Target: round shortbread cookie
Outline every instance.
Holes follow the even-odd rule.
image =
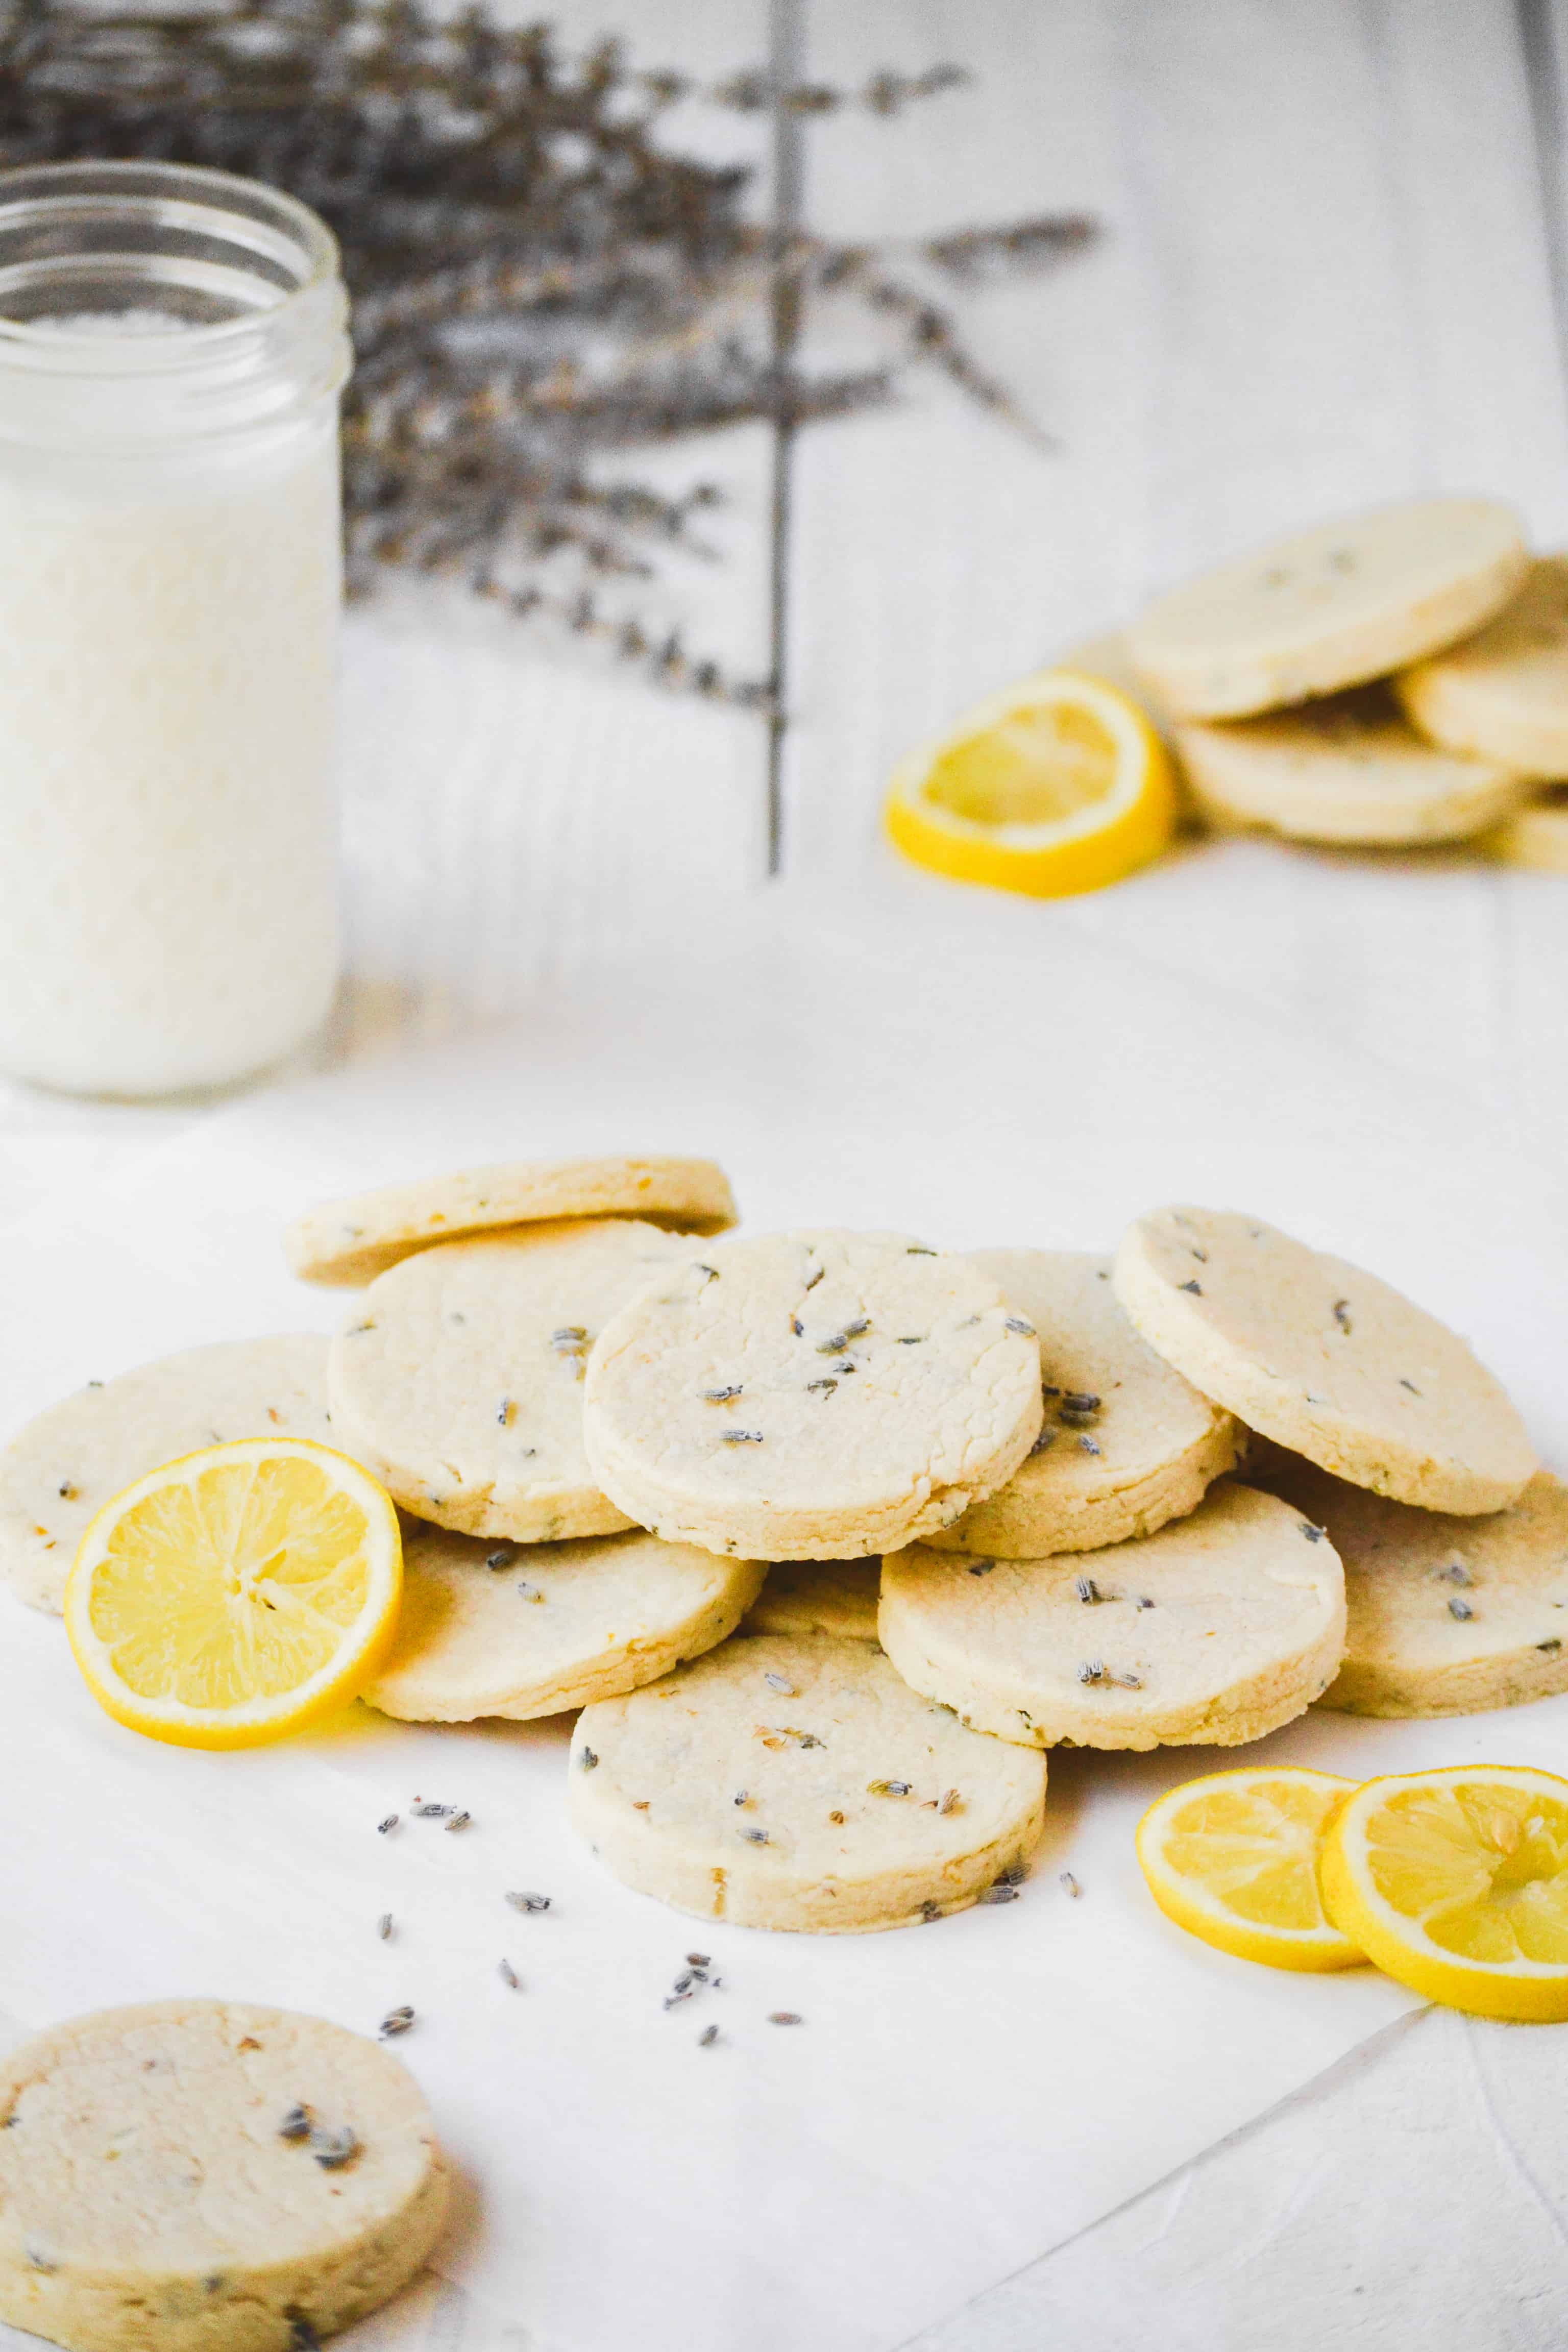
[[[1519,517],[1511,508],[1489,499],[1448,498],[1405,503],[1328,522],[1275,541],[1154,599],[1128,633],[1134,663],[1174,715],[1194,718],[1244,717],[1366,681],[1419,659],[1480,627],[1516,593],[1529,565]]]
[[[910,1686],[953,1707],[963,1723],[1013,1743],[1142,1749],[1163,1744],[1242,1744],[1300,1715],[1331,1682],[1341,1658],[1346,1616],[1342,1567],[1321,1530],[1277,1497],[1222,1482],[1191,1515],[1148,1538],[1083,1554],[1025,1560],[971,1559],[918,1546],[884,1561],[879,1628],[882,1646]]]
[[[1537,793],[1476,845],[1501,863],[1533,870],[1568,874],[1568,785],[1555,784]]]
[[[876,1642],[880,1562],[878,1559],[780,1563],[770,1568],[761,1592],[747,1615],[742,1629],[747,1634],[821,1635]]]
[[[1466,1515],[1502,1509],[1518,1496],[1538,1465],[1519,1415],[1500,1384],[1456,1334],[1379,1279],[1240,1213],[1167,1206],[1137,1220],[1123,1237],[1115,1265],[1114,1288],[1131,1319],[1158,1352],[1252,1429],[1345,1478],[1401,1501]]]
[[[545,1546],[495,1545],[433,1528],[414,1536],[405,1545],[403,1596],[393,1649],[362,1698],[386,1715],[412,1721],[466,1721],[489,1717],[528,1720],[632,1691],[721,1643],[735,1630],[763,1585],[764,1564],[727,1559],[694,1547],[668,1545],[641,1531]]]
[[[1046,1761],[965,1730],[948,1711],[915,1695],[871,1643],[808,1635],[742,1637],[639,1692],[585,1709],[574,1736],[568,1802],[572,1822],[616,1878],[681,1910],[748,1927],[810,1932],[865,1932],[911,1925],[970,1905],[1029,1853],[1042,1832]]]
[[[619,1530],[634,1523],[597,1488],[583,1446],[583,1396],[588,1349],[599,1329],[647,1286],[688,1263],[701,1244],[633,1220],[562,1222],[440,1244],[380,1275],[331,1348],[327,1383],[336,1428],[404,1507],[419,1517],[468,1534],[540,1542]]]
[[[1010,1314],[998,1286],[962,1257],[936,1253],[900,1236],[812,1231],[729,1242],[643,1297],[606,1325],[590,1355],[584,1414],[588,1459],[599,1485],[631,1518],[672,1539],[765,1559],[860,1558],[880,1553],[948,1523],[1013,1475],[1041,1424],[1038,1344],[1026,1321]]]
[[[336,2330],[385,2303],[422,2268],[445,2221],[449,2180],[423,2095],[405,2068],[375,2044],[323,2021],[276,2010],[190,1998],[80,2016],[34,2038],[0,2061],[0,2319],[78,2352],[283,2352]]]
[[[1421,732],[1448,750],[1499,762],[1521,774],[1545,779],[1568,779],[1568,554],[1533,559],[1523,586],[1508,605],[1473,636],[1400,673],[1393,685],[1407,714]]]
[[[627,1216],[699,1234],[722,1231],[734,1223],[737,1213],[727,1178],[715,1163],[700,1159],[605,1157],[540,1162],[515,1162],[421,1179],[324,1204],[296,1220],[284,1233],[284,1249],[291,1270],[305,1280],[339,1286],[358,1286],[415,1253],[466,1234],[567,1219]]]
[[[1079,1253],[998,1250],[971,1253],[972,1261],[1001,1284],[1012,1309],[1036,1326],[1040,1340],[1046,1421],[1032,1452],[1009,1482],[951,1528],[927,1538],[936,1548],[1022,1559],[1091,1549],[1149,1533],[1194,1508],[1214,1479],[1236,1465],[1241,1436],[1232,1417],[1201,1395],[1138,1335],[1114,1297],[1110,1260]]]
[[[141,1366],[107,1382],[94,1382],[37,1416],[12,1440],[0,1459],[0,1573],[31,1606],[60,1612],[66,1580],[81,1537],[100,1506],[152,1470],[213,1444],[279,1433],[351,1450],[330,1423],[326,1395],[327,1340],[313,1335],[290,1335],[226,1342],[194,1349]]]
[[[1184,768],[1194,800],[1208,821],[1223,827],[1261,828],[1295,839],[1324,845],[1409,845],[1464,838],[1495,824],[1525,797],[1529,787],[1505,767],[1436,748],[1411,727],[1381,685],[1254,719],[1223,725],[1182,724],[1176,730]]]
[[[1347,1609],[1346,1649],[1339,1675],[1320,1703],[1327,1708],[1389,1718],[1478,1713],[1568,1691],[1568,1488],[1548,1472],[1538,1472],[1514,1504],[1497,1514],[1464,1517],[1414,1508],[1352,1486],[1300,1459],[1269,1477],[1269,1486],[1326,1529],[1345,1567]]]

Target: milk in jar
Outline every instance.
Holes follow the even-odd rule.
[[[348,365],[343,296],[330,235],[301,205],[230,175],[162,165],[48,166],[0,175],[0,1069],[72,1092],[141,1097],[221,1086],[277,1063],[319,1026],[333,997],[339,965],[334,743],[336,635],[341,590],[337,396]]]

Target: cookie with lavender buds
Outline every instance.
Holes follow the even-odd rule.
[[[741,1637],[629,1696],[585,1708],[575,1730],[568,1780],[571,1821],[616,1878],[683,1911],[746,1927],[821,1933],[867,1932],[921,1923],[973,1904],[1021,1871],[1042,1830],[1046,1759],[964,1729],[949,1711],[916,1695],[871,1643],[814,1635]]]
[[[329,1416],[326,1391],[327,1340],[314,1335],[288,1335],[225,1342],[186,1350],[136,1368],[107,1381],[94,1381],[33,1419],[10,1443],[0,1460],[0,1574],[28,1604],[58,1613],[78,1543],[100,1506],[156,1468],[213,1444],[280,1434],[344,1447]]]
[[[406,1259],[375,1278],[331,1346],[327,1383],[336,1429],[404,1508],[420,1518],[470,1535],[540,1542],[617,1531],[634,1522],[600,1491],[588,1465],[583,1437],[584,1380],[589,1348],[600,1328],[650,1283],[671,1278],[702,1248],[701,1243],[631,1219],[579,1219],[441,1244]]]
[[[633,1690],[713,1647],[733,1633],[763,1585],[763,1564],[723,1558],[694,1547],[669,1545],[640,1531],[546,1545],[495,1544],[429,1528],[405,1541],[403,1597],[393,1649],[362,1697],[384,1714],[415,1721],[467,1721],[487,1717],[525,1719],[551,1715]]]
[[[1039,1335],[1046,1421],[1030,1454],[1009,1482],[949,1529],[925,1538],[936,1548],[1020,1559],[1090,1549],[1148,1534],[1196,1507],[1213,1480],[1235,1465],[1242,1436],[1232,1416],[1202,1395],[1140,1338],[1113,1295],[1110,1260],[1083,1253],[995,1250],[971,1253],[972,1262],[1000,1283],[1015,1313],[1033,1324]]]
[[[358,1286],[415,1253],[464,1234],[566,1219],[628,1216],[679,1231],[708,1234],[733,1225],[737,1213],[727,1178],[714,1163],[701,1159],[611,1156],[499,1165],[418,1179],[325,1204],[300,1217],[285,1230],[284,1247],[290,1268],[304,1280],[341,1286]]]
[[[1199,719],[1247,717],[1379,677],[1479,629],[1507,604],[1525,578],[1528,561],[1520,517],[1500,501],[1444,498],[1406,502],[1331,521],[1276,541],[1166,593],[1151,603],[1128,633],[1134,664],[1173,716]]]
[[[1517,1497],[1538,1465],[1520,1417],[1500,1385],[1457,1335],[1380,1279],[1241,1213],[1167,1206],[1138,1219],[1122,1238],[1112,1278],[1118,1297],[1144,1339],[1196,1387],[1268,1438],[1350,1481],[1412,1505],[1466,1515],[1503,1509]]]
[[[1032,1559],[971,1558],[919,1546],[885,1559],[878,1630],[883,1648],[910,1686],[953,1708],[965,1725],[1017,1744],[1142,1750],[1166,1744],[1236,1745],[1257,1738],[1301,1714],[1330,1684],[1341,1661],[1345,1624],[1344,1583],[1339,1559],[1321,1528],[1276,1496],[1221,1481],[1194,1512],[1150,1537],[1095,1551]]]
[[[1255,828],[1310,843],[1394,846],[1462,839],[1494,824],[1524,801],[1529,786],[1500,763],[1436,747],[1412,727],[1384,687],[1369,687],[1248,720],[1221,724],[1182,723],[1174,730],[1184,775],[1199,814],[1219,829]]]
[[[591,1351],[585,1385],[584,1436],[593,1475],[623,1512],[670,1539],[770,1560],[871,1557],[947,1524],[1008,1479],[1026,1454],[1042,1424],[1038,1343],[1028,1322],[1009,1310],[999,1286],[968,1261],[897,1235],[812,1230],[717,1244],[607,1321]]]
[[[1325,1707],[1375,1717],[1407,1717],[1468,1714],[1526,1702],[1568,1690],[1568,1487],[1549,1473],[1538,1472],[1514,1504],[1494,1514],[1465,1517],[1412,1507],[1357,1488],[1300,1459],[1270,1474],[1269,1486],[1326,1529],[1345,1567],[1347,1641],[1339,1674],[1320,1703]]]
[[[449,2178],[423,2095],[404,2066],[374,2043],[318,2018],[192,1997],[77,2017],[25,2042],[0,2061],[0,2320],[81,2352],[283,2352],[334,2332],[387,2302],[421,2269],[446,2219]]]
[[[764,1585],[744,1621],[743,1631],[754,1634],[823,1635],[845,1639],[876,1641],[880,1559],[777,1563],[769,1568]]]

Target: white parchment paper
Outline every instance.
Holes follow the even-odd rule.
[[[0,2008],[29,2025],[106,2003],[196,1990],[301,2006],[367,2031],[396,2001],[419,2013],[400,2050],[427,2088],[464,2183],[442,2267],[503,2343],[556,2352],[884,2352],[1279,2101],[1413,2003],[1371,1971],[1316,1979],[1273,1974],[1205,1950],[1153,1911],[1133,1861],[1132,1825],[1160,1789],[1227,1759],[1211,1750],[1052,1758],[1048,1833],[1022,1900],[892,1936],[809,1939],[692,1922],[616,1886],[573,1841],[562,1815],[567,1724],[439,1729],[395,1725],[360,1708],[309,1739],[216,1758],[156,1747],[110,1724],[79,1685],[59,1626],[0,1596],[0,1751],[8,1798],[0,1906]],[[910,1229],[943,1244],[1107,1246],[1139,1208],[1182,1197],[1246,1207],[1374,1267],[1463,1328],[1518,1395],[1548,1461],[1568,1460],[1560,1333],[1568,1327],[1568,1269],[1545,1175],[1470,1109],[1255,1018],[1243,996],[1201,992],[976,899],[941,945],[858,902],[791,889],[745,910],[674,909],[664,952],[539,1000],[513,1024],[246,1103],[6,1239],[0,1418],[8,1428],[68,1389],[174,1347],[253,1331],[332,1326],[353,1301],[292,1283],[277,1245],[280,1223],[317,1196],[468,1160],[599,1149],[710,1150],[731,1172],[749,1225],[826,1222]],[[1267,1752],[1357,1774],[1470,1758],[1568,1763],[1568,1699],[1486,1717],[1407,1727],[1317,1714],[1267,1742]],[[689,1949],[711,1954],[723,1987],[667,2011],[662,1998]],[[415,1794],[461,1803],[475,1818],[458,1836],[406,1817]],[[552,1910],[525,1919],[503,1903],[509,1887],[549,1893]]]

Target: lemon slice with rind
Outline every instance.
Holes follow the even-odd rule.
[[[890,840],[913,862],[950,877],[1043,897],[1072,895],[1105,887],[1153,859],[1169,845],[1175,821],[1175,790],[1168,754],[1147,716],[1131,698],[1100,678],[1069,668],[1052,668],[1036,674],[972,710],[952,735],[904,759],[894,773],[885,810]]]
[[[1241,1958],[1298,1971],[1323,1971],[1360,1965],[1366,1955],[1325,1916],[1315,1874],[1323,1826],[1357,1784],[1348,1780],[1303,1768],[1261,1766],[1216,1773],[1181,1784],[1151,1805],[1136,1831],[1138,1858],[1153,1899],[1169,1918],[1206,1943]]]
[[[159,1468],[109,1501],[87,1528],[67,1585],[64,1616],[74,1655],[94,1697],[120,1723],[167,1743],[218,1748],[261,1743],[303,1727],[354,1694],[374,1673],[395,1631],[402,1579],[400,1528],[389,1496],[358,1464],[326,1447],[302,1440],[254,1439],[210,1447]]]
[[[1327,1914],[1384,1972],[1432,2000],[1489,2017],[1536,2021],[1568,2021],[1568,1780],[1531,1768],[1468,1765],[1370,1780],[1351,1795],[1328,1826],[1319,1868]]]

